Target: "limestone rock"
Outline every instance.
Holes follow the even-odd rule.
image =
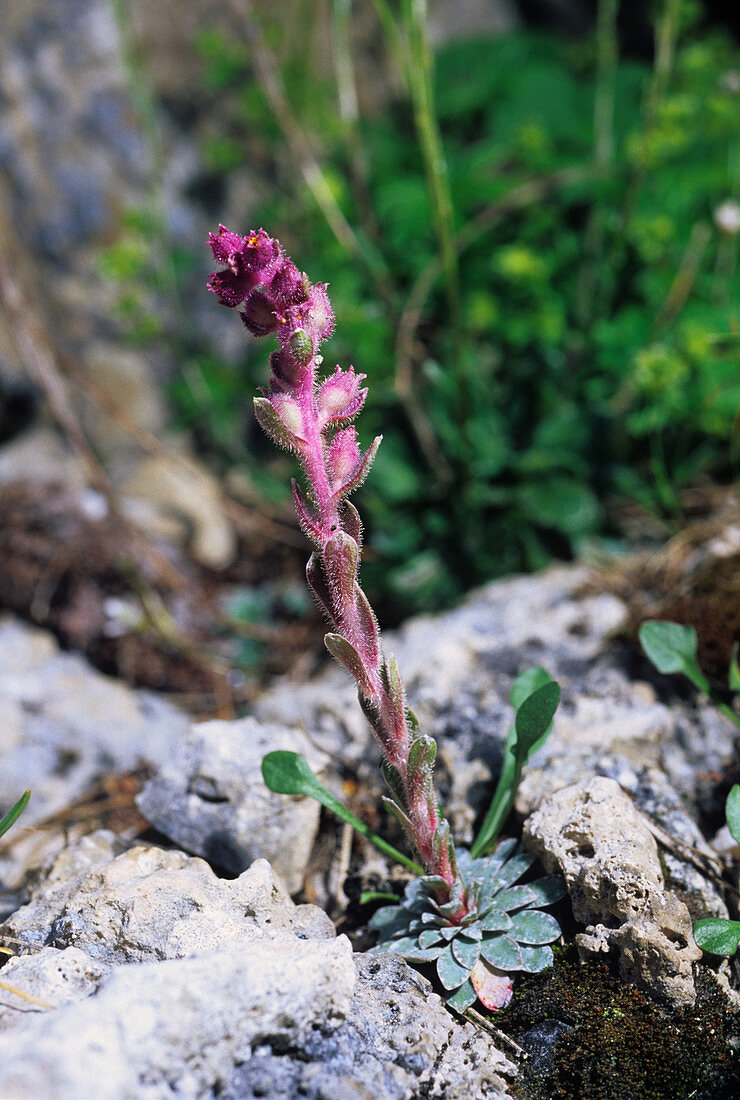
[[[2,969],[3,1001],[0,1005],[0,1030],[14,1026],[18,1023],[18,1009],[29,1011],[29,1006],[40,1009],[43,1004],[56,1009],[67,1004],[74,1003],[95,992],[99,985],[104,972],[101,967],[82,951],[75,947],[60,950],[45,946],[37,953],[11,958]],[[33,1005],[20,994],[32,997],[41,1004]]]
[[[469,1024],[460,1025],[431,990],[429,983],[396,956],[355,956],[358,980],[346,1023],[328,1036],[316,1032],[304,1046],[302,1059],[264,1048],[236,1073],[221,1100],[251,1100],[260,1096],[305,1098],[309,1100],[403,1100],[423,1095],[433,1100],[504,1100],[508,1095],[504,1078],[513,1076],[517,1070],[482,1031]]]
[[[173,842],[231,872],[239,873],[256,858],[267,858],[291,894],[300,890],[319,821],[319,805],[311,798],[292,798],[272,793],[265,785],[261,771],[261,760],[268,752],[280,749],[302,753],[316,772],[321,773],[328,759],[315,749],[302,732],[247,717],[238,721],[213,721],[196,724],[142,791],[137,802],[143,815]]]
[[[597,776],[588,783],[557,790],[525,823],[524,842],[539,855],[547,869],[564,874],[576,918],[591,927],[579,942],[585,950],[599,950],[607,943],[619,949],[622,978],[641,986],[659,999],[676,1005],[693,1003],[695,994],[691,964],[702,956],[691,934],[691,920],[686,906],[673,895],[666,892],[656,842],[626,793],[613,780]]]
[[[38,886],[30,903],[13,914],[4,925],[4,933],[33,944],[81,948],[100,966],[109,967],[126,962],[181,958],[216,950],[229,951],[257,940],[303,937],[326,939],[335,935],[330,919],[314,905],[296,906],[281,889],[267,861],[258,860],[236,880],[219,880],[203,860],[153,847],[137,846],[111,860],[88,845],[89,865],[77,854],[78,875],[65,880],[60,874],[71,865],[69,855],[60,856],[62,867],[52,867],[50,876]]]
[[[162,1100],[174,1096],[194,1099],[214,1094],[234,1074],[234,1066],[249,1062],[253,1045],[296,1043],[315,1029],[326,1032],[336,1028],[348,1015],[356,979],[349,941],[341,937],[323,942],[254,942],[236,950],[212,952],[196,957],[117,967],[94,996],[26,1022],[0,1035],[0,1094],[6,1100],[35,1096],[53,1100],[73,1100],[94,1095],[97,1100]]]

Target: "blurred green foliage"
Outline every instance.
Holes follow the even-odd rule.
[[[567,556],[595,535],[616,534],[608,503],[625,494],[660,516],[680,522],[680,492],[702,474],[729,477],[740,398],[737,232],[721,227],[721,204],[740,198],[740,54],[728,37],[699,30],[689,5],[668,0],[656,34],[663,43],[655,66],[618,58],[613,29],[603,22],[592,42],[575,44],[529,32],[449,44],[436,53],[428,87],[446,160],[460,293],[450,286],[439,251],[433,183],[420,146],[419,123],[407,94],[372,114],[340,118],[332,72],[316,75],[298,50],[274,67],[296,124],[317,152],[323,184],[356,236],[356,254],[332,231],[296,162],[285,156],[284,122],[255,76],[253,49],[209,30],[200,40],[205,86],[218,96],[218,117],[202,155],[215,177],[228,177],[259,161],[269,180],[268,196],[235,230],[265,225],[314,279],[328,281],[338,323],[326,357],[367,373],[371,394],[359,430],[365,440],[382,431],[385,439],[359,505],[371,533],[363,580],[385,619],[448,604],[474,583]],[[244,418],[235,413],[267,378],[264,358],[245,343],[245,360],[237,369],[204,352],[198,362],[198,385],[184,373],[172,390],[178,415],[229,460],[248,462],[255,476],[271,487],[267,452],[243,447]],[[122,244],[115,261],[124,270],[141,262],[138,250]],[[255,49],[279,47],[279,29],[268,25]]]

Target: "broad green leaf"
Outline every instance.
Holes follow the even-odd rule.
[[[740,842],[740,785],[735,784],[732,788],[729,793],[726,804],[726,819],[729,830],[731,834],[736,841]]]
[[[740,944],[740,921],[729,920],[720,918],[706,918],[696,922],[693,929],[696,942],[701,949],[712,954],[727,956],[734,954]]]
[[[666,674],[683,673],[700,691],[709,692],[709,685],[697,663],[697,638],[695,628],[671,622],[651,621],[642,624],[639,631],[639,638],[644,651],[659,672]]]
[[[560,700],[561,690],[557,683],[550,681],[535,691],[523,701],[517,711],[515,722],[517,737],[516,753],[519,760],[524,763],[535,745],[546,733],[552,722]]]
[[[531,945],[538,945],[549,944],[558,938],[561,933],[560,927],[556,919],[550,914],[535,910],[525,910],[515,914],[512,919],[512,926],[508,934],[520,943]]]
[[[738,656],[739,644],[735,643],[732,651],[729,672],[729,689],[735,692],[740,691],[740,665],[738,662]]]
[[[27,790],[0,822],[0,837],[5,834],[16,821],[28,804],[31,794],[30,790]]]
[[[516,677],[512,684],[509,694],[509,701],[516,711],[528,697],[541,687],[553,680],[550,674],[540,666],[535,666],[525,670]]]
[[[375,833],[349,810],[319,782],[305,758],[299,754],[285,750],[277,750],[263,757],[262,766],[263,779],[268,788],[276,793],[311,797],[330,810],[387,855],[419,875],[424,873],[422,867],[401,853]]]

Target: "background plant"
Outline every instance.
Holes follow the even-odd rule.
[[[680,674],[687,678],[697,689],[707,695],[720,712],[732,721],[736,726],[740,726],[740,715],[722,700],[713,689],[699,666],[697,658],[697,634],[693,627],[665,621],[650,621],[642,624],[638,635],[645,653],[659,671],[666,674]],[[712,954],[732,955],[740,944],[740,921],[723,918],[704,918],[694,923],[694,936],[699,947]],[[734,785],[726,801],[725,814],[727,825],[733,838],[740,844],[740,785]],[[738,663],[738,645],[736,642],[732,652],[728,670],[728,686],[731,692],[740,692],[740,667]]]
[[[566,555],[594,534],[616,531],[605,501],[625,492],[671,523],[681,521],[680,490],[705,471],[728,476],[731,438],[740,398],[737,370],[737,201],[740,166],[737,125],[737,51],[727,39],[699,28],[693,6],[668,0],[657,8],[655,65],[620,57],[615,33],[619,4],[602,0],[595,40],[574,46],[532,32],[448,45],[431,57],[422,4],[375,5],[388,70],[396,73],[400,97],[375,111],[364,107],[350,39],[352,6],[336,1],[332,27],[335,70],[315,74],[299,33],[291,38],[253,14],[243,42],[211,31],[200,38],[205,78],[219,105],[203,150],[216,187],[256,160],[276,183],[250,220],[272,224],[291,247],[318,254],[341,312],[332,357],[349,357],[377,380],[366,416],[373,431],[382,424],[386,441],[365,499],[372,544],[382,568],[368,555],[365,578],[385,619],[450,602],[470,583],[515,569],[538,567],[553,554]],[[282,480],[253,438],[245,450],[235,409],[257,379],[258,359],[248,356],[236,372],[209,353],[197,352],[173,389],[181,423],[191,423],[226,460],[246,460],[263,490],[275,495]]]

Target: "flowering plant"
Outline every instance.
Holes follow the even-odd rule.
[[[291,753],[271,753],[263,763],[263,775],[273,791],[311,794],[349,820],[376,843],[419,873],[398,905],[378,910],[371,922],[381,935],[379,949],[395,951],[411,960],[434,963],[451,1005],[464,1012],[478,997],[489,1007],[502,1007],[512,993],[507,971],[543,969],[553,958],[548,944],[561,934],[554,918],[534,908],[562,897],[562,884],[552,876],[527,885],[513,886],[534,861],[507,840],[488,855],[511,805],[524,762],[546,737],[559,699],[560,689],[543,670],[533,670],[518,679],[517,718],[505,746],[502,777],[472,854],[456,852],[449,825],[436,800],[433,783],[436,742],[422,731],[407,703],[397,662],[382,651],[377,620],[358,579],[363,525],[348,497],[366,478],[382,438],[378,436],[363,454],[352,422],[366,402],[365,375],[338,368],[320,381],[320,346],[332,333],[335,321],[325,285],[312,283],[263,229],[241,237],[221,225],[209,244],[220,267],[208,284],[223,305],[237,309],[246,327],[255,337],[275,333],[280,347],[270,355],[271,383],[254,401],[256,417],[268,436],[297,456],[306,478],[308,498],[293,480],[293,497],[301,527],[315,547],[307,566],[307,582],[333,628],[325,637],[326,647],[356,680],[360,704],[383,751],[382,772],[390,793],[384,803],[400,823],[420,864],[407,860],[356,820],[320,785],[304,760]]]

